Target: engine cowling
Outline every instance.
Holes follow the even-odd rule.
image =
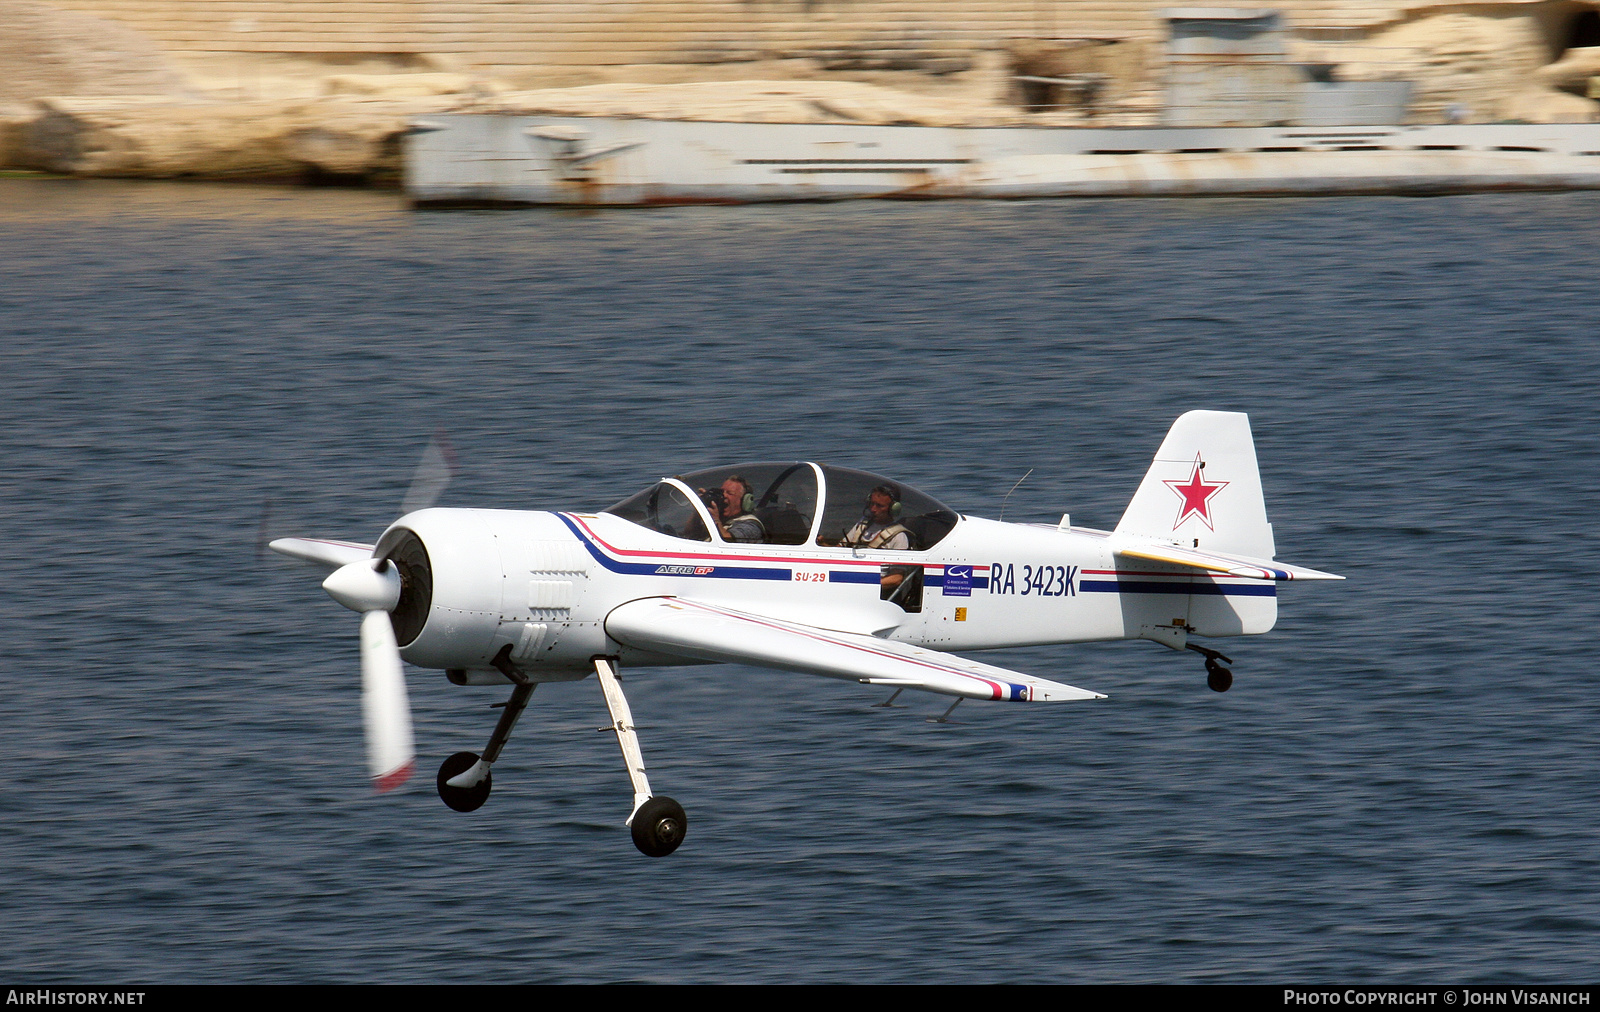
[[[587,582],[588,557],[559,519],[550,513],[434,508],[406,515],[392,525],[379,541],[374,554],[391,561],[401,574],[400,599],[390,614],[401,655],[408,662],[421,667],[476,670],[491,669],[491,660],[509,644],[511,660],[534,677],[576,664],[586,671],[588,656],[603,651],[603,643],[589,644],[583,634],[589,624],[574,617]]]

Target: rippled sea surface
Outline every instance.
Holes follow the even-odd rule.
[[[1591,981],[1600,962],[1596,504],[1600,499],[1600,194],[1332,199],[859,204],[602,212],[410,213],[389,193],[0,179],[0,623],[6,647],[0,717],[0,976],[33,982],[1304,982]],[[1273,634],[1221,643],[1236,661],[1232,692],[1208,692],[1199,660],[1143,642],[1005,651],[984,658],[1108,693],[1106,701],[1039,707],[967,704],[960,725],[926,724],[940,697],[887,711],[867,687],[732,666],[633,672],[627,684],[654,785],[689,809],[689,840],[668,860],[643,859],[626,836],[629,787],[594,679],[541,688],[499,764],[490,804],[467,817],[444,809],[430,784],[439,759],[486,742],[502,690],[452,688],[438,672],[410,670],[422,774],[398,796],[370,793],[361,749],[356,618],[324,596],[316,572],[256,551],[260,531],[372,540],[395,514],[424,443],[443,429],[461,460],[445,505],[598,509],[667,474],[734,460],[805,457],[889,473],[973,514],[995,516],[1016,479],[1006,518],[1113,526],[1173,417],[1197,406],[1250,412],[1281,558],[1349,576],[1348,583],[1286,586]]]

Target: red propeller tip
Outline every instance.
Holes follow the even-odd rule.
[[[406,763],[389,772],[374,778],[374,786],[377,793],[385,793],[395,789],[404,784],[415,771],[415,760]]]

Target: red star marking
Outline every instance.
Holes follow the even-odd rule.
[[[1203,462],[1197,453],[1191,476],[1186,481],[1168,480],[1163,481],[1183,502],[1173,527],[1174,531],[1191,515],[1198,516],[1208,528],[1214,530],[1208,507],[1209,500],[1230,483],[1226,482],[1206,482],[1203,477]]]

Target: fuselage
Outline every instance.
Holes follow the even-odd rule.
[[[380,556],[409,536],[424,549],[428,599],[411,638],[400,632],[402,657],[419,666],[449,669],[457,681],[502,683],[497,654],[537,681],[576,679],[591,671],[594,656],[616,656],[624,666],[694,663],[635,650],[607,636],[605,618],[617,606],[646,597],[683,597],[829,630],[867,634],[952,652],[1016,646],[1145,638],[1179,647],[1186,635],[1223,636],[1267,632],[1276,620],[1275,583],[1116,558],[1108,531],[1000,522],[962,515],[928,550],[899,550],[817,544],[738,544],[673,536],[610,513],[537,512],[469,509],[430,509],[407,515],[394,524],[377,546]]]

